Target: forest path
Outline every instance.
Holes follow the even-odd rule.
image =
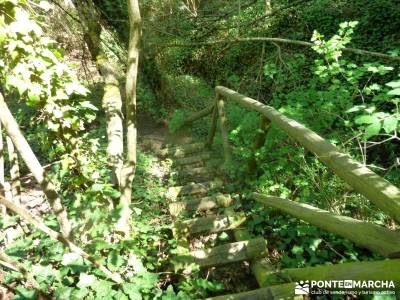
[[[218,154],[204,148],[204,143],[194,141],[190,134],[184,132],[177,135],[165,135],[161,137],[157,133],[143,136],[152,140],[151,147],[152,152],[162,157],[171,159],[174,186],[170,186],[165,195],[173,222],[173,235],[177,242],[177,255],[172,258],[171,262],[177,272],[189,277],[194,269],[199,268],[203,277],[209,279],[214,278],[223,283],[228,291],[235,294],[218,296],[209,299],[281,299],[289,295],[293,295],[293,286],[287,284],[267,287],[263,279],[272,271],[267,259],[268,253],[266,242],[263,237],[255,237],[245,228],[246,216],[238,209],[239,196],[230,194],[226,188],[227,184],[224,170],[220,167],[223,163],[222,159]]]

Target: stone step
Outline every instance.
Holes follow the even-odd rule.
[[[239,215],[234,216],[227,216],[223,215],[219,216],[212,216],[202,217],[184,221],[179,221],[175,222],[174,227],[175,232],[179,235],[184,236],[182,235],[205,233],[213,233],[225,231],[230,230],[237,228],[246,221],[245,215]]]
[[[205,148],[205,144],[203,143],[198,142],[196,143],[189,144],[177,146],[165,148],[161,150],[164,156],[167,156],[175,158],[181,158],[197,152],[203,151]]]
[[[173,161],[174,165],[179,166],[189,165],[198,164],[202,165],[206,161],[210,159],[211,159],[212,155],[211,152],[202,152],[195,155],[188,156],[186,157],[178,158]]]
[[[185,201],[174,202],[169,205],[169,211],[172,216],[177,216],[183,212],[197,212],[195,213],[207,211],[220,207],[228,207],[232,204],[233,200],[229,194],[223,194],[219,193],[219,194],[211,196],[200,198],[184,200]]]
[[[202,268],[220,266],[243,261],[249,261],[264,256],[267,250],[266,243],[263,237],[249,240],[231,243],[218,246],[208,249],[191,251],[188,255],[184,255],[174,258],[175,261],[185,264],[195,263]]]
[[[165,195],[168,200],[175,201],[178,197],[187,196],[203,196],[208,194],[209,192],[217,189],[223,187],[223,183],[221,179],[217,178],[214,180],[201,183],[190,183],[186,185],[181,186],[169,187]]]
[[[217,174],[215,169],[209,168],[202,166],[197,167],[195,166],[191,168],[186,166],[185,167],[175,173],[177,179],[180,184],[187,182],[196,181],[209,181],[214,179],[218,176],[215,174]]]

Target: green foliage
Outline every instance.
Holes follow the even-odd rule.
[[[213,97],[212,91],[205,81],[195,76],[187,75],[181,75],[177,76],[173,74],[166,77],[166,83],[169,89],[168,93],[173,100],[176,106],[195,111],[203,108],[212,101]]]
[[[175,133],[173,132],[177,132],[182,126],[184,121],[188,116],[188,113],[184,112],[186,111],[180,110],[179,109],[175,111],[168,124],[170,132]]]
[[[342,52],[344,47],[356,47],[397,54],[399,45],[399,7],[396,1],[331,0],[313,1],[290,10],[281,10],[289,1],[272,1],[275,17],[256,20],[265,13],[265,1],[231,1],[201,1],[198,8],[185,8],[180,1],[145,0],[140,4],[144,21],[140,77],[138,88],[138,110],[158,120],[175,111],[168,128],[174,133],[190,113],[203,108],[214,101],[212,87],[218,84],[226,85],[269,104],[321,134],[343,150],[371,165],[376,165],[389,180],[398,184],[398,144],[400,83],[398,65],[380,62]],[[172,275],[171,268],[180,269],[170,258],[181,250],[172,236],[164,195],[166,185],[176,183],[171,175],[168,179],[163,172],[171,165],[139,150],[132,202],[132,233],[124,239],[113,231],[113,226],[121,210],[116,201],[121,194],[110,184],[105,149],[105,122],[103,114],[95,115],[102,95],[89,92],[78,80],[64,60],[64,53],[44,32],[44,12],[51,12],[51,5],[44,1],[0,0],[0,78],[10,107],[44,161],[60,160],[49,170],[49,175],[59,190],[75,229],[76,242],[110,269],[123,276],[124,284],[118,286],[109,281],[87,261],[65,249],[62,245],[23,223],[7,249],[8,254],[22,263],[37,280],[42,290],[49,292],[57,299],[182,299],[203,298],[223,292],[226,287],[215,279],[204,280],[199,269],[192,267],[190,276],[183,269]],[[351,190],[317,159],[276,128],[270,128],[265,145],[253,153],[252,144],[259,125],[259,115],[229,103],[226,108],[230,142],[233,146],[234,161],[229,170],[232,181],[226,191],[244,194],[255,191],[290,199],[385,226],[392,221],[362,197]],[[265,208],[244,196],[235,206],[247,213],[249,229],[255,234],[266,236],[274,264],[280,268],[309,266],[380,258],[346,240],[290,217]],[[115,32],[124,45],[128,40],[126,2],[122,1],[95,1],[94,4],[105,20],[103,26],[112,26],[103,37],[111,52],[123,57],[121,49],[113,42]],[[163,47],[163,44],[233,38],[240,36],[268,36],[307,40],[312,36],[313,50],[277,44],[247,43],[220,44],[187,48]],[[25,287],[21,275],[14,272],[5,272],[4,283],[16,283],[15,299],[37,299],[38,293]],[[5,230],[15,227],[19,217],[0,219],[0,243],[8,239]],[[208,118],[191,126],[195,134],[204,137],[209,127]],[[259,168],[252,174],[247,173],[246,162],[254,154]],[[57,229],[55,216],[45,216],[47,226]],[[218,235],[220,240],[228,239],[228,235]],[[220,147],[220,135],[215,146]]]

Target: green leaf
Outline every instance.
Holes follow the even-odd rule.
[[[400,80],[396,81],[393,81],[386,84],[388,86],[394,88],[400,88]]]
[[[388,95],[394,95],[399,96],[400,94],[400,88],[396,88],[388,92]]]
[[[90,245],[96,250],[100,250],[109,249],[113,246],[107,242],[103,239],[98,238],[93,240],[92,241]]]
[[[62,265],[66,266],[71,265],[83,265],[83,258],[79,255],[75,253],[66,253],[63,255],[62,264]]]
[[[379,121],[379,119],[374,116],[368,115],[363,115],[359,117],[358,116],[355,120],[355,123],[359,125],[364,124],[369,124],[378,123]]]
[[[17,287],[16,290],[17,294],[11,299],[18,300],[36,300],[38,296],[36,290],[28,289],[20,287]]]
[[[111,299],[111,297],[117,292],[113,290],[112,289],[112,283],[109,282],[104,280],[96,280],[91,287],[97,294],[96,296],[100,299]]]
[[[80,103],[80,105],[81,107],[90,109],[94,111],[98,111],[98,108],[92,104],[88,101],[84,101]]]
[[[86,95],[89,91],[82,85],[78,82],[70,82],[65,85],[65,90],[67,94],[68,95],[77,94],[82,95]]]
[[[374,136],[378,134],[380,131],[382,127],[382,125],[379,121],[379,123],[375,123],[371,124],[370,125],[366,127],[365,132],[365,139],[369,139],[369,138]]]
[[[383,125],[383,129],[384,129],[387,134],[388,132],[388,134],[392,132],[397,128],[398,120],[395,116],[391,116],[385,119],[384,118]]]
[[[302,254],[304,252],[304,248],[300,246],[296,245],[292,248],[291,252],[294,254]]]
[[[360,110],[365,108],[365,105],[357,105],[355,106],[354,106],[346,111],[346,113],[348,113],[360,111]]]
[[[310,249],[312,249],[313,251],[317,251],[316,250],[322,241],[322,239],[318,238],[316,239],[314,239],[310,245]]]
[[[34,265],[32,269],[32,275],[33,275],[37,278],[38,282],[43,282],[49,284],[51,284],[53,281],[56,273],[51,266],[51,265],[44,266],[40,265]]]
[[[140,287],[141,290],[146,289],[150,290],[154,287],[158,280],[158,276],[156,273],[146,272],[145,272],[133,278],[132,282],[136,284],[135,285]]]
[[[142,298],[139,288],[136,284],[132,283],[123,283],[122,286],[123,292],[128,295],[130,300],[141,300]]]
[[[92,286],[95,281],[96,281],[96,277],[93,275],[89,275],[85,273],[81,273],[79,277],[79,281],[77,285],[77,287],[81,289],[86,288]]]
[[[124,258],[116,251],[114,250],[110,252],[107,259],[107,264],[108,268],[112,271],[116,271],[123,265],[125,261]]]
[[[55,290],[55,295],[56,299],[61,300],[69,300],[71,299],[72,293],[74,290],[75,289],[71,287],[67,287],[63,286],[64,287],[57,288],[56,292]]]
[[[38,102],[39,102],[40,98],[41,97],[37,94],[31,91],[28,91],[28,94],[29,104],[33,105]]]

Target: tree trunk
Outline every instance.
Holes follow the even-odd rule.
[[[138,0],[128,0],[128,9],[130,25],[130,33],[126,79],[126,120],[127,148],[126,157],[121,174],[121,193],[120,204],[122,211],[116,229],[127,234],[130,229],[129,222],[131,213],[130,209],[132,190],[132,184],[134,177],[136,166],[136,149],[137,137],[136,114],[136,90],[138,69],[139,57],[139,45],[141,33],[141,18]]]
[[[7,136],[6,140],[7,142],[7,148],[10,165],[11,190],[12,196],[13,201],[14,201],[18,204],[20,203],[21,197],[21,192],[20,171],[18,157],[18,155],[16,151],[13,143],[10,137]]]
[[[105,275],[116,283],[119,284],[123,283],[121,276],[117,273],[113,273],[106,268],[103,264],[80,248],[80,247],[75,244],[66,236],[55,231],[47,226],[41,218],[32,214],[27,210],[20,205],[9,201],[0,195],[0,203],[4,205],[9,209],[18,215],[23,219],[32,225],[37,229],[40,230],[46,234],[51,238],[59,241],[69,248],[72,252],[76,253],[92,263],[93,265],[105,274]]]
[[[270,14],[272,11],[271,0],[265,0],[265,14]]]
[[[122,103],[122,99],[120,91],[120,86],[116,70],[111,63],[101,47],[101,39],[100,37],[102,29],[98,15],[92,2],[90,1],[84,2],[80,0],[73,0],[74,4],[77,10],[84,29],[84,37],[93,61],[95,61],[98,69],[104,80],[104,93],[102,101],[102,106],[105,112],[107,123],[107,136],[108,140],[107,151],[108,163],[111,170],[111,180],[114,185],[119,187],[121,184],[121,171],[123,164],[123,138]]]
[[[111,180],[114,185],[119,187],[121,184],[121,172],[123,164],[123,125],[121,108],[122,110],[122,99],[119,86],[119,82],[114,70],[104,54],[99,54],[96,59],[97,65],[104,79],[104,93],[102,101],[102,106],[105,112],[107,123],[107,136],[108,140],[107,151],[108,162],[110,167],[112,170]]]
[[[2,130],[2,126],[0,121],[0,187],[4,187],[5,180],[4,165],[4,144]],[[6,213],[6,209],[5,206],[1,205],[0,206],[0,217],[5,217]],[[0,195],[1,197],[1,193]]]
[[[72,229],[71,225],[68,219],[67,212],[52,183],[47,177],[45,172],[19,128],[18,124],[13,117],[5,102],[2,94],[0,92],[0,120],[7,134],[11,139],[23,160],[41,187],[59,223],[62,232],[65,237],[70,238]]]

